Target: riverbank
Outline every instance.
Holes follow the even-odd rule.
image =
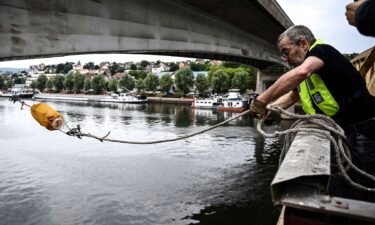
[[[109,97],[110,99],[110,95],[94,95],[72,94],[46,94],[42,93],[44,94],[38,94],[34,95],[35,100],[36,99],[43,99],[61,101],[95,101],[99,102],[105,98],[107,102]],[[148,102],[151,103],[161,103],[174,104],[191,105],[193,99],[189,98],[169,98],[153,96],[149,96],[151,97],[147,97]]]

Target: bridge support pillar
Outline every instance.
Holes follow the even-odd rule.
[[[257,70],[257,74],[256,79],[257,77],[256,88],[256,93],[261,93],[264,91],[276,81],[282,74],[278,73],[266,73],[260,70]],[[294,108],[296,107],[292,106],[286,110],[293,113],[295,112]],[[282,118],[285,119],[289,119],[287,118]]]

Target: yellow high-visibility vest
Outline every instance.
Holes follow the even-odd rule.
[[[308,114],[316,114],[316,111],[313,105],[314,104],[326,115],[330,117],[334,116],[339,110],[339,106],[337,102],[331,94],[321,78],[317,73],[313,73],[307,78],[301,82],[298,89],[300,98],[302,103],[303,110]],[[316,45],[325,43],[319,39],[314,42],[314,43],[309,49],[310,52]]]

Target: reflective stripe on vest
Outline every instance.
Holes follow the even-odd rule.
[[[299,94],[301,101],[303,109],[307,114],[316,114],[316,110],[314,108],[313,104],[315,104],[322,112],[328,116],[332,117],[338,112],[339,108],[338,104],[327,88],[323,81],[317,73],[313,73],[299,85]],[[309,49],[309,51],[319,44],[323,44],[324,42],[318,39],[314,43]]]

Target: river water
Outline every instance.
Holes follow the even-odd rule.
[[[124,224],[134,225],[177,224],[275,224],[280,210],[272,205],[269,185],[277,169],[277,162],[281,147],[276,140],[265,140],[255,131],[253,119],[248,115],[203,134],[175,142],[150,145],[137,145],[103,142],[87,138],[80,139],[68,136],[58,131],[49,131],[38,124],[32,117],[28,108],[20,109],[20,104],[11,102],[6,99],[0,99],[0,225],[6,225],[41,224],[39,225]],[[172,138],[204,129],[227,119],[236,114],[215,112],[210,110],[193,110],[187,106],[151,104],[143,105],[48,102],[51,106],[63,114],[71,128],[79,124],[83,131],[102,136],[111,131],[110,138],[138,141],[146,141]],[[289,126],[289,122],[281,122],[268,127],[269,131],[282,129]],[[31,99],[26,103],[33,104]]]

